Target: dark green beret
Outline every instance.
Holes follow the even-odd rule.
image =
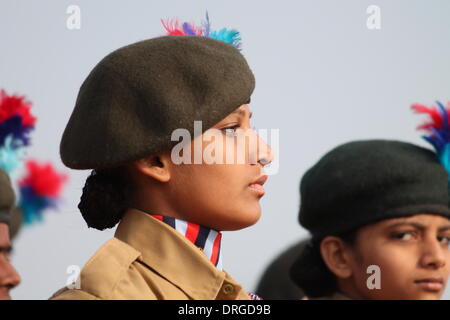
[[[311,232],[313,236],[319,237],[347,232],[355,228],[389,218],[402,217],[423,213],[435,214],[450,217],[448,185],[448,174],[438,160],[435,153],[427,149],[408,143],[397,141],[377,140],[349,142],[334,149],[321,158],[303,177],[300,186],[300,192],[301,200],[299,218],[300,224]]]
[[[5,223],[9,225],[11,220],[11,211],[15,203],[15,196],[13,188],[12,188],[10,179],[7,173],[0,169],[0,223]]]
[[[10,240],[16,237],[21,229],[22,229],[23,221],[23,215],[21,210],[20,207],[16,206],[12,208],[11,213],[11,217],[9,227]]]
[[[109,54],[96,65],[80,88],[75,107],[62,137],[60,152],[63,163],[72,169],[96,169],[116,166],[163,151],[178,143],[178,141],[171,141],[171,133],[178,128],[188,129],[194,139],[194,120],[201,120],[203,132],[213,126],[241,105],[249,102],[255,83],[254,77],[245,59],[238,49],[227,43],[206,37],[194,36],[164,36],[138,42],[121,48]]]

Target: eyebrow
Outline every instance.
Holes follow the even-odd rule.
[[[440,231],[445,231],[450,230],[450,225],[448,225],[446,226],[441,227],[437,230]]]
[[[393,223],[393,224],[389,226],[391,228],[404,225],[408,225],[413,226],[419,229],[425,229],[425,226],[419,223],[411,222],[396,222],[398,223]]]
[[[238,113],[239,114],[243,116],[245,116],[246,112],[244,110],[240,109],[237,109],[233,111],[232,114]],[[253,113],[251,110],[249,114],[249,119],[251,119],[253,114]]]
[[[409,225],[417,228],[421,230],[424,230],[426,227],[423,225],[419,223],[413,222],[397,222],[399,223],[395,223],[389,226],[389,228],[391,228],[403,225]],[[450,225],[446,225],[446,226],[439,227],[438,230],[440,232],[445,231],[450,229]]]

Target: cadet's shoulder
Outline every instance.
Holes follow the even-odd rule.
[[[80,289],[70,289],[66,287],[64,287],[53,294],[49,299],[50,300],[98,300],[101,299],[87,292]]]
[[[113,238],[106,242],[89,260],[83,268],[82,275],[87,276],[93,273],[95,276],[110,275],[116,275],[120,269],[125,269],[141,255],[141,253],[126,243],[116,238]],[[108,273],[106,269],[98,270],[105,265],[111,272]]]
[[[54,294],[50,299],[114,299],[114,290],[120,281],[129,276],[130,268],[132,264],[141,254],[140,252],[124,242],[116,238],[113,238],[105,243],[88,261],[81,271],[79,281],[80,289],[69,289],[63,288]]]

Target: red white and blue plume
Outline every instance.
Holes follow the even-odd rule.
[[[429,115],[429,120],[418,127],[418,129],[425,130],[429,134],[422,137],[431,144],[432,144],[436,151],[440,162],[450,175],[450,122],[449,124],[450,102],[447,104],[447,108],[440,102],[436,100],[437,107],[434,106],[430,107],[420,104],[414,104],[410,107],[417,113]]]
[[[25,96],[8,95],[5,90],[1,89],[0,92],[0,168],[10,173],[17,167],[21,159],[24,147],[28,146],[30,142],[29,134],[35,127],[36,118],[30,112],[31,106],[31,102],[25,100]]]
[[[167,20],[160,19],[163,25],[167,32],[167,35],[192,36],[202,36],[211,38],[222,41],[228,43],[232,45],[238,49],[241,49],[241,39],[240,34],[236,29],[231,29],[223,28],[219,30],[212,30],[211,25],[208,14],[206,11],[206,19],[202,22],[201,26],[197,26],[193,23],[185,22],[181,23],[178,19],[165,19]]]
[[[66,175],[57,172],[50,163],[39,164],[36,160],[28,160],[26,164],[27,173],[18,183],[20,190],[20,195],[19,206],[22,212],[25,224],[31,224],[38,221],[42,221],[43,211],[50,208],[56,209],[59,201],[63,185],[67,179]]]

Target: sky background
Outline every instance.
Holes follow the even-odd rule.
[[[223,236],[223,267],[249,291],[253,290],[264,268],[275,255],[307,234],[296,222],[300,202],[298,188],[301,175],[326,152],[339,144],[358,139],[396,139],[427,146],[415,128],[424,119],[412,113],[409,108],[412,103],[432,104],[436,100],[447,102],[450,97],[450,2],[446,0],[393,0],[373,1],[358,0],[198,1],[87,1],[43,0],[39,1],[1,0],[0,5],[0,28],[2,36],[0,47],[0,87],[11,93],[25,95],[33,104],[33,112],[39,119],[32,137],[33,144],[28,150],[28,156],[43,161],[52,161],[59,170],[67,173],[70,177],[58,212],[48,212],[44,223],[24,229],[14,241],[15,249],[12,260],[22,277],[22,285],[11,292],[14,299],[45,299],[67,283],[69,265],[82,266],[103,243],[113,236],[114,230],[100,232],[87,227],[76,207],[88,172],[65,169],[59,158],[59,142],[74,105],[81,83],[100,59],[118,47],[165,33],[159,19],[173,17],[199,23],[208,9],[213,28],[232,27],[241,31],[244,53],[256,77],[256,89],[252,97],[253,125],[258,128],[279,129],[279,172],[271,176],[265,186],[266,194],[261,201],[263,212],[261,219],[255,226],[236,232],[225,232]],[[365,11],[371,4],[381,8],[381,30],[369,30],[366,24],[369,14]],[[67,29],[67,7],[77,5],[81,11],[81,29]],[[449,289],[444,298],[450,299]]]

